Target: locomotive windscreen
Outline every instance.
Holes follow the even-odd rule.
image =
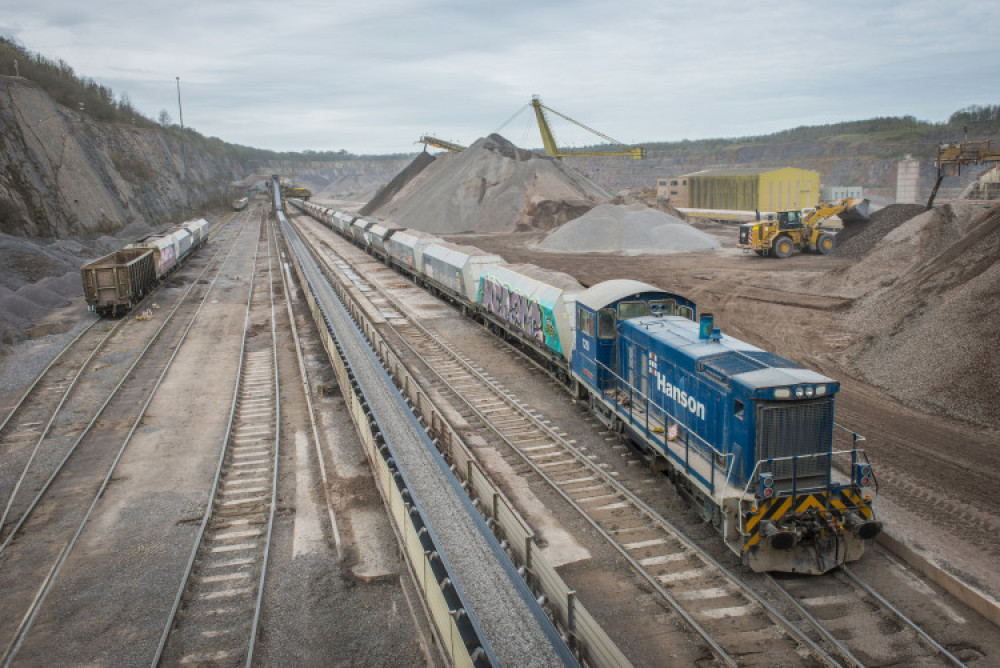
[[[759,407],[757,423],[757,460],[830,452],[832,448],[833,426],[833,397],[811,401],[764,404]],[[820,476],[825,480],[830,466],[830,456],[800,458],[795,465],[795,473],[800,484],[807,482],[802,479]],[[787,460],[773,463],[772,472],[776,480],[791,480],[793,473],[793,461]]]

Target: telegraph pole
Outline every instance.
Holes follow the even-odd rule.
[[[182,163],[183,167],[183,183],[185,195],[185,218],[190,212],[190,196],[188,188],[188,174],[186,160],[183,117],[179,80],[179,76],[176,77],[178,99],[179,117],[181,132]]]

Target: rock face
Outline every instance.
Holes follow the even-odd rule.
[[[479,140],[463,152],[441,156],[400,189],[390,201],[373,211],[374,216],[401,226],[441,234],[470,233],[504,233],[516,230],[552,229],[609,199],[608,193],[585,177],[556,160],[519,149],[501,136],[495,134]]]
[[[23,78],[0,76],[0,232],[20,236],[57,238],[115,232],[132,223],[155,225],[182,219],[185,200],[181,140],[178,129],[145,128],[99,123],[55,103],[39,86]],[[191,207],[225,201],[229,183],[246,171],[240,164],[203,150],[192,136],[185,147]]]

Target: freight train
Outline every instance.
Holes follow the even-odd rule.
[[[875,516],[876,482],[858,436],[834,423],[834,402],[839,382],[721,332],[708,313],[697,318],[696,305],[684,297],[635,280],[608,280],[586,288],[569,276],[530,265],[510,265],[502,257],[468,246],[460,246],[423,232],[393,226],[299,200],[290,200],[295,206],[433,292],[449,300],[496,333],[525,347],[606,425],[641,450],[655,471],[665,473],[689,503],[720,531],[726,544],[753,570],[819,574],[860,558],[882,526]]]
[[[154,286],[175,269],[195,250],[206,242],[209,223],[203,218],[181,223],[166,233],[147,236],[99,259],[84,265],[81,270],[85,298],[90,308],[102,316],[113,316],[127,312],[152,290]]]

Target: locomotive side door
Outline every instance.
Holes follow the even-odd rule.
[[[598,311],[597,326],[597,348],[596,353],[598,388],[602,391],[606,392],[614,389],[617,369],[616,351],[617,329],[617,320],[614,308],[604,308]]]

